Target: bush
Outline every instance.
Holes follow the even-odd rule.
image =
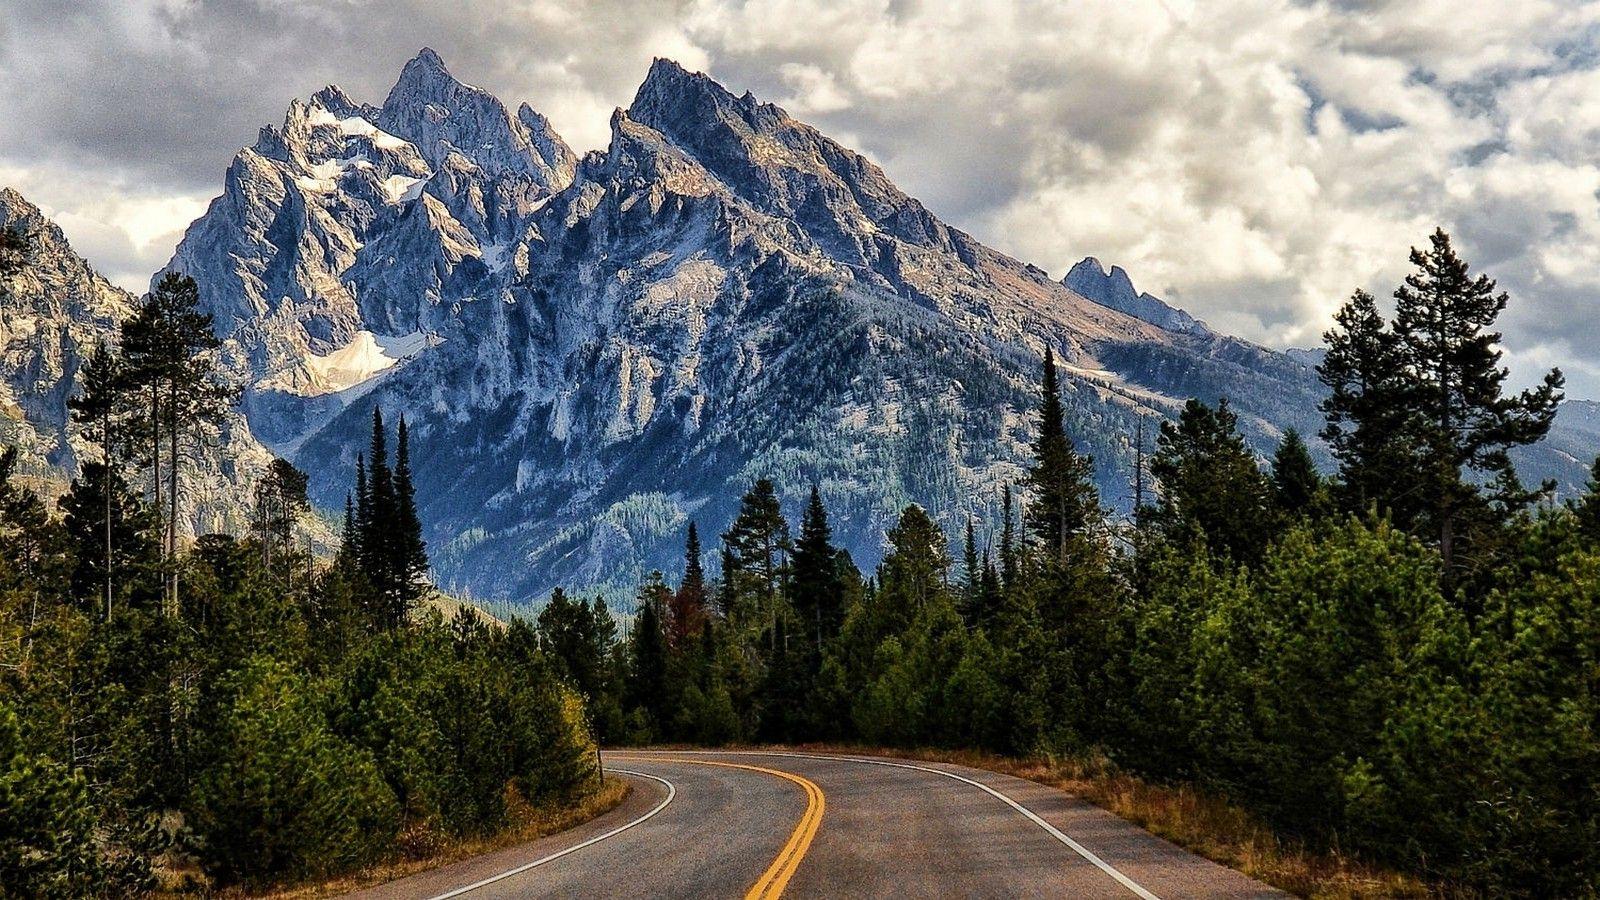
[[[214,723],[206,767],[199,775],[186,812],[204,868],[220,881],[259,884],[276,877],[305,878],[363,864],[390,847],[400,823],[400,811],[393,793],[382,779],[370,753],[336,736],[328,726],[315,685],[278,660],[257,656],[229,675],[220,690],[228,699]]]

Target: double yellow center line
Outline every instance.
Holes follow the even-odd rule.
[[[650,757],[651,761],[713,766],[751,771],[785,779],[800,786],[806,794],[807,804],[805,812],[784,846],[771,864],[745,895],[745,900],[773,900],[781,895],[798,868],[819,829],[826,804],[823,791],[812,781],[794,773],[765,767],[708,760],[656,757]]]

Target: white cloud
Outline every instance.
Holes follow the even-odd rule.
[[[1498,277],[1516,298],[1504,321],[1513,368],[1524,382],[1557,361],[1573,372],[1574,393],[1600,397],[1600,200],[1600,45],[1600,3],[1556,0],[1230,0],[1200,4],[1170,0],[677,0],[661,3],[474,0],[460,4],[331,0],[222,6],[170,0],[105,5],[100,13],[62,20],[44,0],[23,0],[0,38],[0,103],[18,123],[0,134],[0,175],[57,214],[98,264],[131,273],[159,265],[175,235],[169,227],[216,190],[225,160],[288,103],[331,81],[378,101],[404,60],[424,43],[438,48],[458,76],[541,109],[579,150],[604,145],[610,108],[627,104],[653,55],[709,71],[734,90],[772,99],[872,157],[938,214],[1001,249],[1059,272],[1089,253],[1128,267],[1141,287],[1175,300],[1218,327],[1270,344],[1314,344],[1333,309],[1358,285],[1385,295],[1406,269],[1406,251],[1439,223],[1457,235],[1468,258]]]

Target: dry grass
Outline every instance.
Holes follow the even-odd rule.
[[[1151,783],[1120,770],[1103,759],[1016,759],[978,752],[926,750],[910,752],[878,748],[808,745],[803,749],[827,752],[873,753],[891,757],[953,763],[1011,775],[1065,790],[1188,850],[1298,896],[1326,900],[1364,900],[1368,898],[1425,898],[1459,896],[1447,886],[1433,884],[1335,852],[1315,851],[1299,843],[1282,839],[1255,817],[1224,799],[1187,786]]]
[[[408,831],[399,835],[397,858],[362,870],[319,881],[281,887],[265,893],[251,894],[235,888],[207,895],[225,898],[259,897],[274,900],[309,900],[333,896],[412,875],[437,867],[525,843],[578,826],[617,807],[631,793],[631,786],[623,779],[607,778],[600,789],[569,808],[552,809],[532,807],[512,790],[508,796],[512,825],[491,836],[450,841],[432,833]]]

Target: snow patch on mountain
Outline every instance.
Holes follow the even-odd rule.
[[[383,336],[362,329],[349,344],[325,355],[309,354],[304,364],[312,377],[312,384],[301,392],[305,397],[350,390],[389,370],[398,364],[413,358],[430,346],[430,336],[423,332],[399,336]]]

